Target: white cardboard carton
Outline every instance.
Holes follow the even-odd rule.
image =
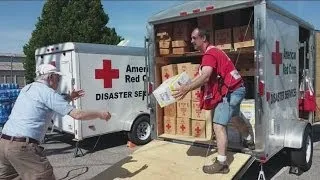
[[[189,76],[188,76],[186,72],[184,72],[180,74],[172,77],[164,81],[157,89],[153,91],[153,95],[154,95],[161,108],[162,108],[175,102],[176,102],[176,99],[172,96],[173,90],[183,85],[191,82],[191,80]]]

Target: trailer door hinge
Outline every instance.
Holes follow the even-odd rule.
[[[258,30],[261,30],[261,25],[260,18],[258,18],[257,21],[257,26]]]
[[[74,85],[75,85],[75,79],[73,77],[71,80],[71,84]]]

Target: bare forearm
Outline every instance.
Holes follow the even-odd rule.
[[[195,90],[196,89],[200,87],[205,84],[208,80],[208,78],[206,76],[202,75],[197,77],[192,81],[193,82],[189,84],[189,91]]]
[[[74,110],[71,111],[69,115],[75,119],[80,120],[89,120],[94,119],[101,118],[101,112],[95,111],[86,111],[74,109]]]

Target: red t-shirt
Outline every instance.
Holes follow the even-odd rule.
[[[205,66],[209,66],[213,68],[214,73],[213,76],[219,75],[221,79],[222,77],[221,82],[223,82],[222,91],[222,95],[224,95],[229,92],[231,92],[240,87],[243,83],[243,81],[241,77],[230,58],[221,50],[213,46],[209,46],[206,51],[202,58],[202,60],[201,67]],[[217,81],[212,82],[217,84]],[[216,77],[212,77],[210,78],[214,78]],[[211,82],[213,81],[208,81]]]
[[[223,96],[224,96],[229,92],[231,92],[240,87],[243,83],[243,81],[230,58],[221,50],[213,46],[209,46],[206,51],[202,58],[202,62],[200,68],[204,66],[209,66],[213,68],[213,72],[209,80],[209,82],[204,85],[201,89],[202,98],[201,99],[201,107],[204,109],[209,109],[213,108],[221,101]]]

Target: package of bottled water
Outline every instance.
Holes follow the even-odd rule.
[[[0,102],[9,101],[15,101],[18,96],[20,92],[20,90],[18,84],[12,83],[1,83],[0,86]]]

